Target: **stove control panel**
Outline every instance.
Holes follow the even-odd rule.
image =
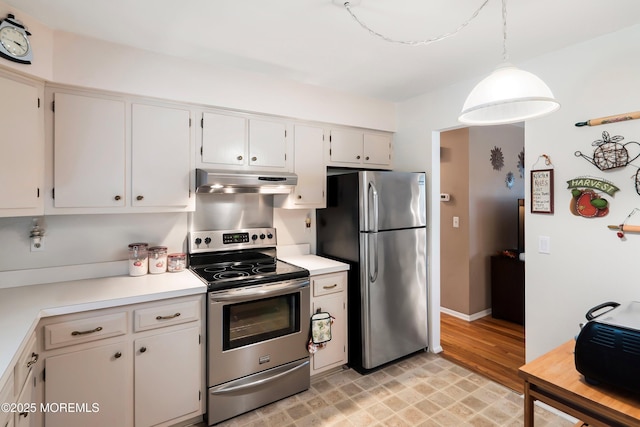
[[[196,231],[190,233],[188,242],[189,244],[189,253],[215,252],[229,250],[248,249],[256,247],[273,247],[277,244],[275,228],[248,228],[250,229],[230,230]]]

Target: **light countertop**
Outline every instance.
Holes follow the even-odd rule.
[[[322,257],[315,255],[309,253],[309,245],[302,245],[280,246],[277,249],[278,259],[298,266],[307,269],[312,276],[349,270],[349,265],[345,263]]]
[[[192,273],[187,270],[174,273],[152,274],[136,277],[120,276],[16,287],[0,289],[0,389],[4,386],[19,355],[23,350],[27,340],[34,331],[40,319],[46,317],[165,299],[207,293],[207,286]]]

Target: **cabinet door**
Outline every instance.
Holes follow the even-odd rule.
[[[246,129],[246,119],[241,117],[223,115],[211,113],[204,113],[202,125],[202,162],[207,163],[229,165],[242,165],[247,163],[245,157],[247,136]]]
[[[9,377],[5,385],[0,391],[0,404],[7,403],[14,403],[14,385],[13,376],[9,376]],[[8,427],[13,425],[14,414],[9,411],[0,411],[0,427]]]
[[[344,130],[332,130],[330,140],[330,158],[331,162],[338,162],[359,164],[362,162],[363,144],[363,132]]]
[[[374,165],[389,165],[391,161],[391,135],[364,133],[364,163]]]
[[[327,343],[326,347],[320,349],[312,355],[313,363],[312,369],[317,370],[330,367],[338,366],[347,362],[346,357],[346,306],[344,296],[345,292],[339,292],[314,299],[312,310],[314,313],[318,310],[329,313],[335,318],[331,327],[332,340]]]
[[[120,207],[125,205],[125,132],[125,105],[124,101],[62,93],[55,93],[54,132],[54,180],[55,192],[54,207]]]
[[[34,400],[34,389],[33,372],[30,372],[22,390],[19,395],[17,402],[19,411],[14,413],[14,427],[28,427],[32,424],[32,420],[39,409]]]
[[[54,405],[50,410],[45,412],[45,426],[50,427],[89,426],[132,426],[131,390],[132,386],[131,360],[127,349],[126,341],[94,348],[48,357],[45,361],[46,374],[45,383],[45,404]],[[55,404],[68,403],[81,405],[77,412],[55,410]]]
[[[150,426],[198,411],[200,407],[200,387],[203,373],[200,368],[202,366],[200,340],[200,327],[193,327],[188,329],[141,338],[135,340],[135,427],[142,427]]]
[[[131,206],[173,206],[178,207],[187,206],[189,202],[190,150],[190,111],[152,105],[132,104],[132,183]]]
[[[44,162],[43,142],[41,138],[38,109],[38,88],[0,77],[0,91],[4,100],[0,104],[0,128],[2,132],[0,139],[0,216],[37,215],[42,213],[42,203],[39,197],[39,190]]]
[[[323,129],[314,127],[304,126],[295,126],[294,133],[295,142],[294,149],[294,169],[298,177],[298,182],[292,195],[294,204],[303,207],[308,207],[311,205],[321,208],[325,206],[326,169],[323,160]]]
[[[253,166],[285,168],[286,164],[286,127],[285,123],[267,121],[263,120],[251,119],[249,122],[249,165]]]

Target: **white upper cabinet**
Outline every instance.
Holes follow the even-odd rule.
[[[39,88],[34,84],[23,83],[0,75],[0,90],[3,100],[0,104],[0,128],[2,132],[0,139],[0,217],[13,216],[40,215],[44,212],[41,191],[43,184],[44,154],[43,116],[39,110]]]
[[[345,130],[332,130],[330,134],[330,162],[335,163],[349,163],[357,165],[362,163],[363,141],[363,133],[359,131]]]
[[[286,140],[286,127],[284,123],[253,119],[249,119],[249,165],[254,166],[272,168],[286,168],[286,151],[287,147]]]
[[[392,153],[392,138],[390,134],[381,132],[374,132],[346,129],[332,129],[330,133],[329,154],[329,160],[328,165],[333,166],[358,167],[368,168],[391,169],[392,165],[391,157]]]
[[[54,207],[59,208],[79,208],[124,207],[126,194],[125,184],[126,150],[125,102],[122,100],[85,96],[59,92],[55,94],[54,158],[53,170],[54,174]]]
[[[186,207],[190,201],[190,161],[191,157],[190,140],[190,110],[150,105],[132,104],[132,183],[131,202],[132,206],[162,207],[167,206]]]
[[[223,165],[234,165],[241,166],[246,163],[246,150],[247,130],[246,119],[242,117],[231,116],[209,113],[203,113],[202,128],[202,162],[207,163]]]
[[[294,171],[298,177],[298,182],[292,193],[285,195],[279,195],[274,198],[279,208],[326,208],[325,192],[326,188],[326,168],[323,159],[324,149],[323,145],[324,137],[324,130],[319,127],[300,125],[294,125]]]
[[[391,135],[379,133],[369,133],[365,132],[363,136],[363,163],[369,165],[391,166],[392,140]]]
[[[136,98],[98,93],[51,89],[46,95],[54,101],[48,126],[52,135],[48,155],[51,194],[45,203],[45,211],[50,214],[69,214],[191,211],[195,208],[195,196],[192,192],[193,131],[191,125],[191,109],[167,103],[148,102]]]
[[[200,165],[205,168],[212,168],[246,170],[284,170],[288,169],[287,152],[287,124],[283,121],[279,121],[209,112],[204,112],[202,118],[202,141]]]

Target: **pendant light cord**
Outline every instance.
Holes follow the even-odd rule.
[[[453,31],[445,33],[430,39],[413,41],[414,40],[397,40],[383,35],[373,30],[357,17],[351,9],[351,5],[348,1],[344,3],[344,6],[355,21],[363,28],[371,34],[388,42],[415,46],[422,45],[427,45],[435,42],[440,41],[457,34],[473,20],[486,5],[490,0],[485,0],[476,11],[472,14],[470,18],[465,21]],[[504,48],[504,55],[506,55],[506,0],[503,0]]]
[[[503,31],[503,61],[504,63],[508,62],[509,58],[509,55],[507,49],[507,8],[506,3],[507,5],[507,0],[502,0],[502,9]]]

